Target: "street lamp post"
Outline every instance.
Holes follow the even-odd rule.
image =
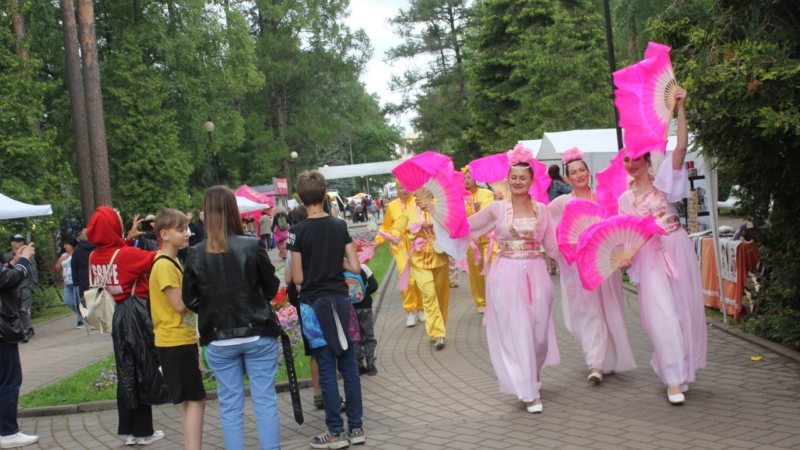
[[[207,121],[203,125],[204,131],[208,133],[209,141],[209,147],[210,151],[213,151],[213,141],[212,134],[215,128],[214,124],[209,116]],[[216,152],[212,154],[212,160],[214,165],[215,175],[217,185],[220,184],[219,180],[218,157]]]
[[[298,153],[296,151],[292,151],[290,154],[291,161],[290,162],[292,167],[291,168],[290,174],[293,179],[296,179],[295,168],[295,164],[298,157]],[[291,187],[291,179],[287,184],[288,190],[290,194],[290,196],[293,191]]]

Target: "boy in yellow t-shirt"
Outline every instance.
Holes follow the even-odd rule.
[[[156,258],[151,271],[149,282],[151,313],[154,327],[155,341],[165,381],[174,404],[182,404],[181,421],[186,449],[199,450],[202,444],[203,422],[206,395],[200,370],[197,344],[196,315],[188,310],[182,300],[183,269],[177,258],[178,250],[188,246],[189,241],[188,220],[183,213],[174,209],[166,208],[156,216],[154,228],[162,247]]]

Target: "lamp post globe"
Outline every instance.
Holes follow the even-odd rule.
[[[214,130],[214,124],[210,119],[204,123],[203,126],[204,131],[208,133],[212,133]]]
[[[290,154],[290,157],[293,159],[297,159],[298,157],[298,153],[296,151],[292,151]]]

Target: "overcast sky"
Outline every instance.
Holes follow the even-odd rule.
[[[408,8],[409,0],[350,0],[350,7],[351,14],[347,20],[348,25],[353,31],[362,27],[369,37],[374,50],[372,59],[368,64],[366,71],[362,78],[368,92],[379,94],[382,104],[389,102],[396,103],[400,101],[400,95],[391,92],[388,87],[389,82],[393,73],[400,75],[409,64],[403,63],[395,63],[391,66],[384,61],[387,50],[402,43],[402,40],[393,33],[387,20],[396,15],[399,9]],[[407,116],[400,120],[392,119],[395,123],[404,127],[406,135],[412,132]]]

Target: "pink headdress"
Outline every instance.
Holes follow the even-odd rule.
[[[576,146],[565,151],[562,160],[563,165],[566,166],[570,163],[579,160],[583,160],[584,156],[584,153],[580,151]]]
[[[510,166],[530,166],[531,162],[534,158],[533,154],[531,150],[526,148],[521,144],[517,144],[514,148],[506,153],[507,154],[508,162]]]

